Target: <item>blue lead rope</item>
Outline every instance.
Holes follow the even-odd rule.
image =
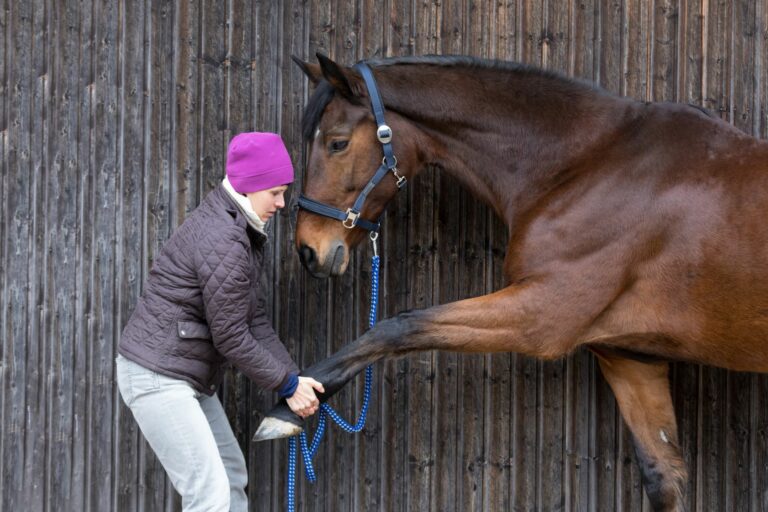
[[[352,425],[345,420],[325,402],[320,406],[317,429],[309,446],[307,442],[307,434],[303,432],[289,439],[288,463],[287,504],[288,512],[295,512],[295,491],[297,455],[296,450],[297,437],[299,438],[307,479],[313,484],[316,480],[316,475],[313,467],[312,460],[318,449],[327,425],[326,416],[328,416],[345,431],[351,433],[361,432],[365,424],[372,384],[373,372],[372,366],[368,366],[366,370],[363,401],[360,415],[356,423]],[[371,236],[374,247],[374,255],[372,259],[371,288],[371,299],[369,317],[369,329],[376,324],[378,298],[379,270],[379,259],[376,246],[376,236]]]

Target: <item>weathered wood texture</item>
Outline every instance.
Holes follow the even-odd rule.
[[[282,132],[302,176],[304,152],[298,127],[309,86],[289,55],[312,59],[317,50],[349,64],[363,57],[459,53],[531,63],[596,81],[612,91],[644,100],[672,100],[704,105],[748,133],[768,137],[768,3],[764,0],[516,0],[341,0],[337,1],[159,0],[1,0],[0,11],[0,510],[146,511],[179,510],[179,500],[118,395],[114,380],[115,347],[159,249],[172,231],[222,178],[227,140],[238,132],[257,129]],[[364,434],[349,436],[332,429],[317,458],[319,484],[298,483],[298,510],[386,510],[495,511],[499,510],[648,511],[629,435],[609,389],[588,352],[579,352],[562,361],[544,363],[514,355],[463,356],[430,352],[377,365],[371,414]],[[388,210],[383,235],[381,316],[488,292],[503,283],[501,269],[507,232],[493,214],[448,178],[430,170],[414,181]],[[673,369],[673,391],[689,473],[688,498],[691,511],[768,510],[768,378],[676,363]],[[334,281],[317,281],[305,275],[295,255],[289,210],[274,221],[266,275],[275,327],[301,366],[309,365],[356,337],[366,326],[369,248],[356,252],[347,275]],[[285,501],[286,443],[249,444],[260,414],[275,398],[231,371],[221,396],[248,459],[253,510],[281,510]],[[354,416],[362,393],[362,378],[332,401],[348,417]]]

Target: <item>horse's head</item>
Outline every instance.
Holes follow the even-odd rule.
[[[316,87],[315,91],[306,108],[302,125],[304,138],[309,147],[308,166],[305,173],[304,197],[347,213],[383,163],[382,144],[377,137],[377,127],[365,81],[357,69],[343,67],[318,53],[319,64],[309,64],[293,58]],[[303,264],[316,278],[342,274],[348,266],[349,252],[365,238],[368,232],[358,224],[350,228],[353,223],[349,218],[346,222],[301,209],[297,214],[296,245]],[[388,172],[368,193],[359,213],[359,219],[376,223],[388,202],[395,196],[398,189],[396,173],[414,168],[416,152],[413,141],[408,141],[408,134],[413,130],[403,118],[387,111],[386,120],[393,134],[392,147],[398,160],[396,172]]]

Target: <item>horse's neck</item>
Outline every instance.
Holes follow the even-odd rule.
[[[398,92],[388,94],[385,103],[417,125],[433,143],[425,155],[424,166],[433,165],[452,175],[477,196],[494,207],[501,216],[508,219],[536,202],[539,195],[548,191],[564,178],[563,173],[577,168],[577,162],[605,142],[620,125],[626,122],[626,112],[630,104],[627,100],[606,95],[576,84],[560,83],[554,78],[493,70],[475,70],[475,75],[465,70],[445,69],[443,77],[433,69],[431,78],[415,69],[406,75],[401,73],[387,90]]]

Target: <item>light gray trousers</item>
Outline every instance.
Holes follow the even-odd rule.
[[[185,512],[246,512],[248,507],[246,494],[247,472],[244,457],[230,426],[220,401],[216,395],[208,396],[197,391],[187,382],[162,375],[118,355],[116,360],[118,386],[123,399],[132,412],[144,436],[168,474],[174,487],[182,496],[182,507]]]

